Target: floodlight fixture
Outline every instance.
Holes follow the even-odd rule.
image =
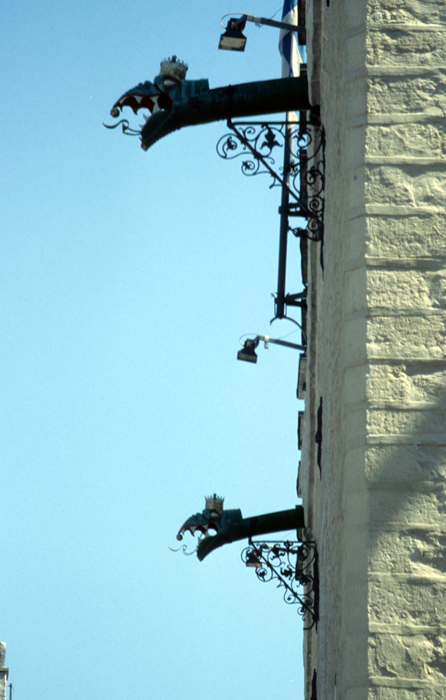
[[[246,21],[254,22],[259,27],[263,25],[271,26],[277,28],[300,33],[306,33],[306,28],[289,23],[276,21],[271,19],[245,14],[242,15],[239,19],[231,17],[227,24],[225,32],[221,35],[218,49],[244,51],[247,39],[242,32],[245,27]],[[224,16],[221,21],[221,26],[224,28],[222,23]]]
[[[237,51],[244,51],[246,43],[246,38],[243,34],[242,30],[244,29],[246,22],[245,16],[239,19],[231,18],[228,22],[225,32],[221,35],[218,49]]]
[[[257,357],[255,350],[259,344],[260,340],[264,342],[264,346],[267,350],[269,343],[271,343],[306,352],[306,346],[292,343],[283,340],[272,338],[273,337],[258,334],[253,338],[249,338],[244,342],[243,347],[237,354],[237,359],[253,363],[257,363]]]

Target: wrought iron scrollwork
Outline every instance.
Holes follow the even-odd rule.
[[[245,564],[256,569],[257,578],[262,582],[277,581],[277,587],[285,589],[283,594],[284,600],[287,604],[297,604],[299,613],[307,625],[303,628],[308,630],[317,625],[319,614],[319,592],[317,550],[315,542],[305,542],[301,543],[289,541],[274,542],[270,541],[250,541],[249,546],[242,551],[241,557]]]
[[[228,120],[228,125],[232,132],[220,138],[217,144],[217,153],[224,159],[230,160],[241,157],[241,169],[243,174],[248,176],[268,174],[273,178],[270,187],[279,186],[288,188],[290,199],[287,215],[291,217],[296,216],[307,219],[307,227],[288,227],[296,237],[304,236],[314,241],[323,241],[324,198],[323,193],[325,182],[325,141],[324,130],[319,121],[286,122],[282,121],[258,122],[234,122]],[[279,152],[274,149],[283,149],[286,140],[289,136],[291,130],[290,144],[291,160],[289,178],[285,177],[284,168],[276,166],[275,157]]]
[[[136,130],[130,127],[128,119],[123,119],[115,124],[111,125],[107,125],[103,123],[103,126],[109,129],[114,129],[121,125],[122,125],[122,132],[127,135],[134,136],[141,136],[141,130]]]

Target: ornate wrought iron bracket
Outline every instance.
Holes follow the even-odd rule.
[[[316,626],[319,618],[319,591],[318,558],[316,543],[311,541],[301,543],[289,541],[253,541],[249,539],[249,546],[242,551],[241,557],[245,564],[256,569],[257,578],[262,582],[277,581],[277,587],[285,589],[283,594],[284,600],[287,604],[295,604],[299,606],[298,611],[306,624],[304,629],[309,630]]]
[[[261,174],[269,174],[273,178],[270,187],[279,186],[286,188],[292,201],[288,205],[286,214],[290,217],[299,217],[307,219],[307,227],[288,227],[296,237],[304,236],[313,241],[322,241],[324,232],[323,220],[324,210],[323,194],[325,181],[325,141],[324,130],[319,121],[314,120],[291,123],[284,121],[256,122],[248,121],[233,122],[229,118],[227,124],[233,133],[225,135],[219,139],[216,147],[218,155],[224,159],[231,160],[238,157],[242,158],[241,168],[243,175],[250,176]],[[276,148],[283,148],[287,137],[287,130],[290,126],[292,130],[290,142],[291,159],[289,173],[284,173],[284,169],[277,166],[275,160]]]
[[[130,127],[128,119],[122,119],[114,125],[107,125],[103,123],[103,127],[110,129],[114,129],[121,125],[122,127],[122,131],[125,135],[134,136],[141,136],[141,130],[136,130]]]

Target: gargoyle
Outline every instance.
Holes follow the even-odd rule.
[[[190,532],[193,536],[198,531],[204,536],[199,539],[197,547],[197,557],[201,561],[210,553],[219,547],[229,543],[243,539],[266,534],[300,528],[304,528],[304,514],[302,506],[297,506],[293,509],[246,518],[243,517],[240,509],[223,510],[223,499],[215,494],[206,498],[206,506],[202,513],[198,513],[187,519],[177,534],[177,539],[181,541],[185,532]],[[212,530],[216,534],[211,534]]]
[[[147,116],[145,125],[141,129],[141,147],[146,150],[161,138],[183,127],[232,118],[248,117],[287,111],[310,109],[306,77],[262,81],[242,84],[210,90],[208,80],[185,80],[187,66],[174,56],[161,63],[160,74],[154,78],[154,82],[146,81],[129,90],[117,100],[111,111],[112,117],[118,117],[124,106],[129,106],[136,115],[141,108],[146,108],[151,112],[151,116]]]

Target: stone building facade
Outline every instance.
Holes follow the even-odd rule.
[[[6,645],[4,642],[0,642],[0,700],[6,700],[7,692],[8,668],[5,667]]]
[[[299,480],[309,532],[319,548],[320,616],[318,626],[305,635],[306,698],[329,700],[439,700],[446,695],[446,349],[446,0],[306,0],[308,71],[312,104],[319,104],[326,137],[324,271],[320,266],[319,243],[309,243],[308,349],[305,414],[302,429],[302,459]],[[321,426],[320,455],[314,436]]]

